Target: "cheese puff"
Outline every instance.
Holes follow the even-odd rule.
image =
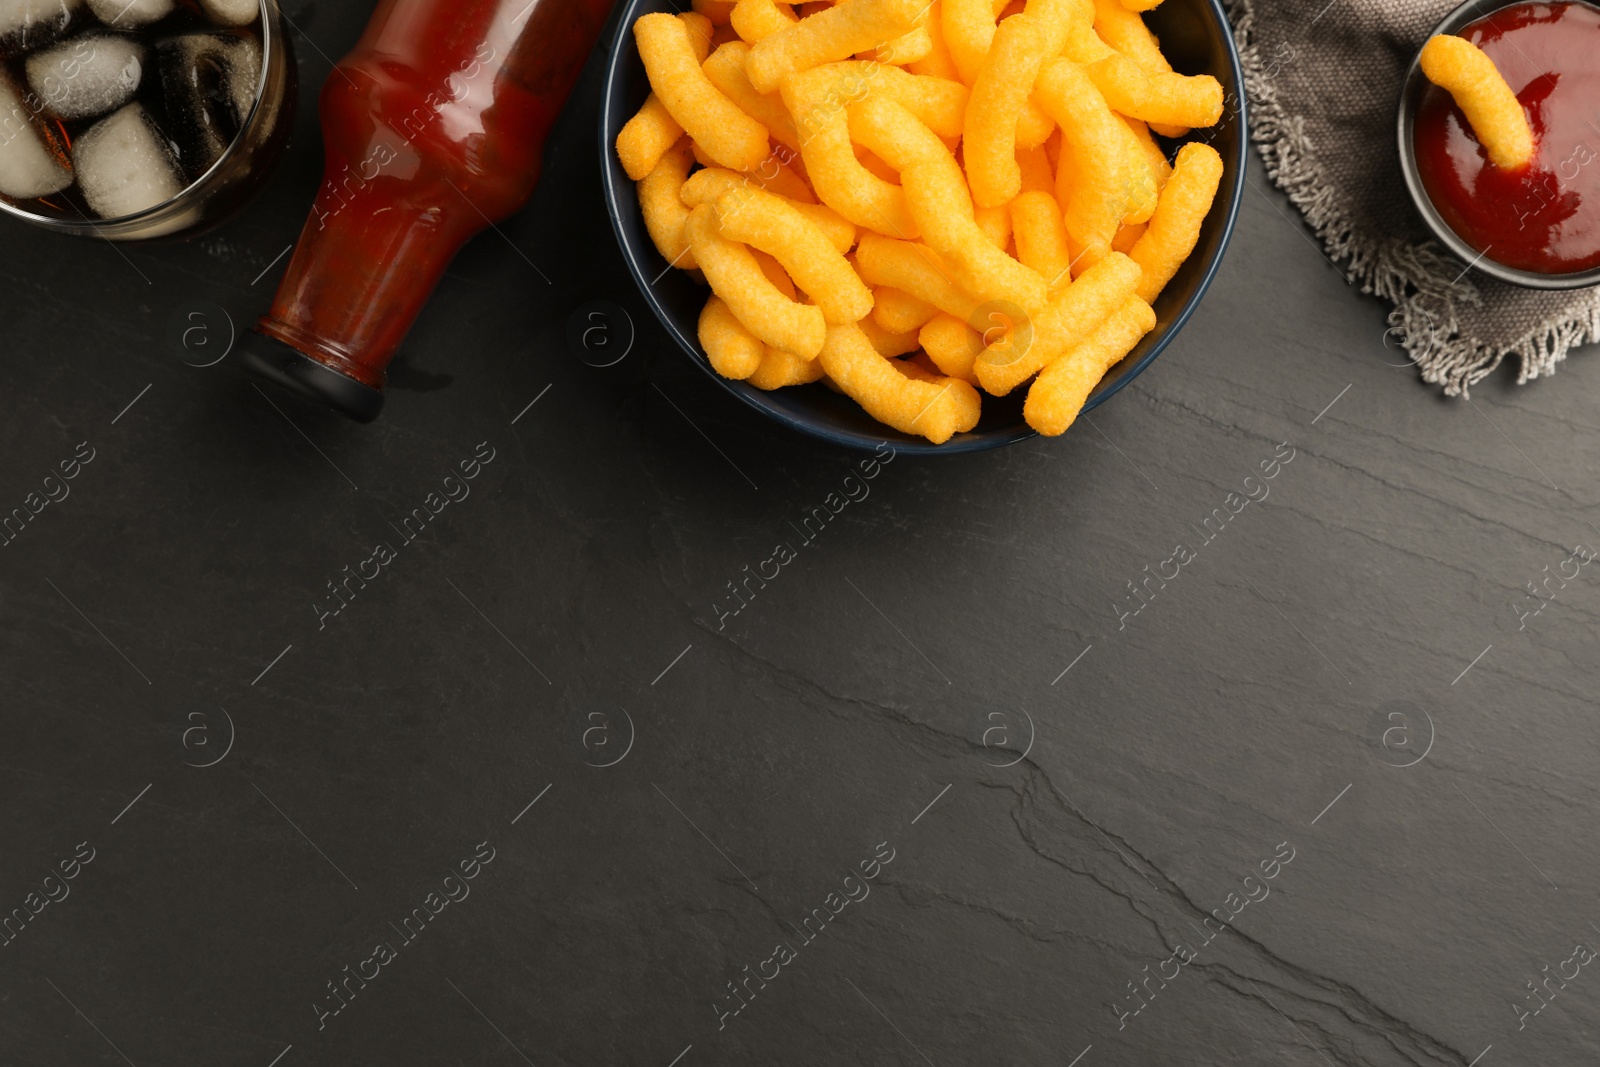
[[[785,76],[873,49],[916,28],[923,13],[925,0],[843,0],[838,5],[805,19],[755,43],[747,61],[747,73],[752,84],[760,93],[776,90]]]
[[[748,379],[761,364],[764,347],[761,341],[739,322],[721,298],[714,294],[709,297],[699,318],[698,337],[714,370],[723,377],[736,380]]]
[[[997,10],[990,0],[941,0],[941,35],[961,80],[968,85],[974,85],[997,31],[996,20]],[[1029,147],[1042,143],[1048,136],[1053,124],[1032,102],[1025,102],[1018,123],[1017,144]]]
[[[911,73],[960,82],[960,75],[944,38],[942,18],[942,0],[932,0],[929,10],[929,16],[923,28],[929,34],[930,50],[927,56],[907,64],[907,68]]]
[[[692,10],[706,16],[715,27],[724,27],[730,25],[732,9],[735,5],[733,0],[692,0]]]
[[[888,65],[905,66],[925,58],[932,52],[933,44],[932,39],[926,26],[920,26],[908,33],[885,43],[868,53],[868,58]]]
[[[647,97],[640,110],[625,123],[616,140],[616,151],[625,171],[632,180],[639,181],[653,171],[665,152],[673,146],[683,134],[683,128],[673,119],[658,96],[652,92]]]
[[[875,88],[899,103],[942,138],[953,138],[962,136],[969,99],[969,89],[959,82],[941,78],[917,75],[892,66],[880,71]]]
[[[851,108],[851,130],[864,144],[900,170],[906,202],[928,245],[948,258],[958,282],[980,297],[1009,300],[1028,308],[1041,307],[1047,298],[1043,279],[996,247],[977,223],[961,171],[949,151],[930,130],[898,103],[880,96],[871,96]]]
[[[1133,294],[1142,274],[1138,264],[1123,254],[1112,252],[1077,279],[1031,323],[1031,338],[1028,344],[990,343],[978,359],[974,369],[984,389],[998,397],[1006,394],[1091,334],[1093,330]]]
[[[1020,174],[1015,157],[1015,149],[1041,146],[1056,126],[1052,118],[1035,106],[1029,98],[1041,66],[1062,52],[1070,38],[1092,38],[1092,0],[1030,0],[1024,15],[1003,20],[975,79],[964,126],[963,155],[975,202],[980,206],[994,206],[1006,202],[1020,190]]]
[[[1039,146],[1028,149],[1020,149],[1015,153],[1021,180],[1021,192],[1036,191],[1053,192],[1055,183],[1051,164],[1045,146]]]
[[[703,64],[710,52],[713,26],[708,16],[695,12],[679,12],[677,17],[689,32],[689,37],[698,61]]]
[[[1117,0],[1093,0],[1095,7],[1094,32],[1110,47],[1133,61],[1142,69],[1149,73],[1171,73],[1172,67],[1160,49],[1159,42],[1141,17]],[[1157,124],[1154,131],[1166,137],[1175,138],[1184,136],[1188,131],[1187,127]]]
[[[996,13],[991,0],[941,0],[941,26],[942,36],[962,81],[969,85],[973,84],[989,49],[996,31]]]
[[[1154,73],[1141,70],[1136,63],[1117,53],[1088,67],[1087,71],[1109,106],[1125,116],[1171,127],[1207,127],[1215,124],[1222,117],[1224,96],[1220,82],[1211,75],[1187,76],[1175,73]]]
[[[718,46],[701,67],[713,86],[766,128],[774,139],[797,153],[800,148],[799,136],[790,115],[779,94],[763,94],[756,92],[745,73],[745,64],[750,46],[741,40]]]
[[[1089,63],[1103,59],[1113,51],[1110,45],[1097,34],[1094,28],[1097,14],[1095,0],[1069,0],[1066,18],[1067,31],[1060,54],[1074,62]]]
[[[964,84],[946,79],[917,75],[890,65],[865,61],[843,61],[814,68],[803,76],[809,106],[844,109],[872,95],[881,94],[897,101],[942,138],[960,139],[970,92]]]
[[[1021,172],[1016,160],[1018,116],[1033,89],[1034,81],[1047,58],[1059,51],[1059,44],[1051,51],[1053,28],[1044,26],[1027,14],[1010,17],[1000,25],[974,83],[965,116],[962,147],[966,173],[975,205],[990,208],[1009,202],[1021,189]]]
[[[1120,0],[1123,6],[1133,12],[1145,12],[1155,9],[1163,0]]]
[[[1118,0],[1092,0],[1094,7],[1093,30],[1108,46],[1133,61],[1146,71],[1153,73],[1172,72],[1172,67],[1161,51],[1158,40],[1141,17]]]
[[[768,130],[721,93],[706,78],[697,59],[686,26],[672,15],[656,13],[644,15],[634,23],[635,38],[651,85],[673,119],[718,163],[740,171],[757,167],[768,155]]]
[[[1148,229],[1148,223],[1140,223],[1136,224],[1125,224],[1120,228],[1111,245],[1112,250],[1126,254],[1131,252],[1133,247]]]
[[[982,335],[961,319],[941,311],[927,322],[919,332],[919,342],[931,360],[943,374],[977,385],[978,380],[974,371],[975,362],[985,346]]]
[[[1132,214],[1148,218],[1157,194],[1150,169],[1135,134],[1113,113],[1082,66],[1063,59],[1052,62],[1041,72],[1034,95],[1061,125],[1072,159],[1069,200],[1063,203],[1068,232],[1097,259],[1108,246],[1125,217]]]
[[[647,230],[658,251],[671,265],[686,270],[695,269],[697,265],[689,249],[685,231],[689,210],[680,197],[692,159],[687,138],[683,138],[664,155],[655,168],[638,183],[638,199]]]
[[[790,386],[807,384],[823,378],[824,370],[817,359],[804,359],[782,349],[768,345],[764,347],[759,367],[745,380],[755,387],[768,391]]]
[[[829,95],[834,79],[826,72],[808,71],[786,79],[781,94],[795,117],[802,142],[801,154],[816,194],[821,201],[856,226],[908,240],[918,234],[901,187],[871,173],[858,160],[852,145],[847,112]]]
[[[1064,433],[1075,420],[1091,392],[1108,371],[1124,358],[1156,324],[1156,316],[1148,304],[1136,297],[1130,297],[1088,337],[1048,365],[1029,388],[1024,407],[1025,422],[1044,436],[1055,436]]]
[[[893,240],[873,233],[864,233],[856,250],[857,269],[864,281],[873,286],[893,286],[965,322],[983,302],[954,281],[949,267],[936,252],[919,243]]]
[[[882,286],[873,290],[874,302],[872,317],[876,323],[891,334],[900,334],[917,330],[940,312],[931,304],[900,289],[890,286]]]
[[[921,435],[937,445],[957,434],[975,428],[981,413],[981,399],[970,384],[951,377],[937,383],[910,380],[875,350],[862,330],[853,323],[829,327],[827,340],[818,359],[825,373],[872,417],[904,433]]]
[[[778,3],[773,0],[737,0],[731,16],[732,25],[744,41],[754,43],[796,24],[798,20],[787,3]]]
[[[874,304],[871,293],[822,229],[784,199],[748,186],[728,190],[716,199],[714,206],[722,236],[768,253],[778,260],[800,289],[807,293],[829,323],[856,322],[870,313]]]
[[[1070,270],[1072,259],[1068,243],[1068,237],[1059,204],[1050,192],[1034,190],[1022,193],[1008,205],[1019,258],[1023,264],[1038,272],[1049,284],[1052,299],[1071,282]]]
[[[711,39],[711,46],[713,50],[727,43],[742,41],[737,32],[730,24],[716,26]]]
[[[821,308],[793,301],[769,280],[749,248],[721,236],[714,208],[706,203],[692,209],[686,228],[691,251],[714,292],[721,297],[738,320],[764,342],[807,359],[814,358],[821,348],[827,328]]]
[[[916,328],[899,334],[887,330],[874,320],[870,315],[861,319],[857,324],[879,355],[891,359],[917,350],[920,345]]]
[[[769,156],[756,168],[740,174],[747,183],[804,203],[815,203],[815,196],[809,184],[780,160],[779,155],[789,155],[790,150],[781,146],[778,151]],[[692,143],[692,151],[695,159],[704,169],[727,170],[700,147],[699,143]],[[798,162],[799,157],[790,155],[791,160]]]
[[[1205,144],[1189,143],[1179,151],[1173,173],[1161,195],[1159,205],[1149,221],[1148,229],[1128,254],[1142,268],[1143,276],[1136,291],[1141,298],[1151,304],[1197,245],[1200,228],[1214,200],[1223,172],[1223,162],[1216,150]]]
[[[1094,16],[1093,0],[1030,0],[1021,18],[1003,18],[973,79],[973,101],[966,112],[963,152],[974,198],[980,205],[995,206],[1015,196],[1019,180],[1012,152],[1020,147],[1038,147],[1049,137],[1055,122],[1028,98],[1039,69],[1073,42],[1094,42],[1090,49],[1071,47],[1068,54],[1098,56],[1106,49],[1090,29]]]
[[[1006,206],[974,209],[974,220],[986,237],[996,248],[1004,250],[1011,245],[1012,227],[1011,216]]]
[[[791,175],[790,180],[797,183],[792,190],[803,194],[807,199],[803,201],[778,191],[778,184],[763,184],[759,174],[743,174],[714,166],[707,166],[690,175],[679,192],[681,200],[689,209],[714,200],[732,188],[747,187],[759,189],[783,197],[822,226],[836,245],[847,238],[853,245],[854,227],[829,209],[810,202],[811,191]]]
[[[1119,116],[1134,134],[1144,152],[1145,157],[1151,169],[1153,179],[1158,193],[1170,177],[1172,171],[1172,167],[1164,152],[1151,135],[1149,126],[1142,121],[1124,116]]]
[[[690,208],[713,201],[724,192],[749,180],[743,174],[723,168],[713,166],[701,168],[690,175],[679,192],[684,204]]]
[[[1503,170],[1517,170],[1528,166],[1534,155],[1534,137],[1523,106],[1490,58],[1479,48],[1463,38],[1449,35],[1436,35],[1426,43],[1421,53],[1421,68],[1428,80],[1450,92],[1494,166]]]

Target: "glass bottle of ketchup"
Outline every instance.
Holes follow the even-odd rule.
[[[612,0],[382,0],[355,49],[330,74],[321,93],[320,114],[327,156],[323,183],[269,313],[240,341],[240,363],[256,374],[368,423],[382,408],[385,368],[457,251],[469,238],[523,206],[537,183],[543,143],[608,15]]]

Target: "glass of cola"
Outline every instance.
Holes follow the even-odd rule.
[[[269,171],[289,133],[296,94],[293,62],[276,0],[0,0],[0,211],[59,232],[132,240],[188,233],[214,225],[244,203]]]

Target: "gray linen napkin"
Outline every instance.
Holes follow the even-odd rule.
[[[1573,346],[1600,339],[1600,288],[1563,292],[1524,290],[1470,270],[1432,237],[1407,194],[1397,159],[1395,123],[1402,78],[1432,28],[1454,9],[1460,0],[1233,0],[1228,5],[1242,57],[1253,137],[1271,176],[1303,214],[1329,254],[1361,289],[1393,303],[1390,337],[1403,346],[1427,382],[1442,384],[1447,395],[1458,395],[1495,370],[1506,355],[1517,357],[1519,384],[1551,374]]]

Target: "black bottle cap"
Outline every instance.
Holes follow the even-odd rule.
[[[303,398],[318,402],[362,423],[371,423],[377,418],[384,404],[383,393],[330,368],[289,345],[251,329],[241,336],[236,352],[240,365],[256,377],[273,383]]]

